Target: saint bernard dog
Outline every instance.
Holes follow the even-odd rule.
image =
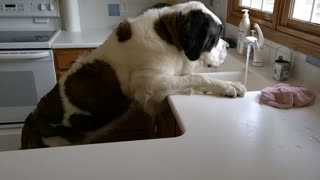
[[[220,38],[223,31],[223,26],[220,20],[200,2],[189,2],[159,9],[152,9],[148,10],[136,18],[129,18],[120,24],[102,45],[84,57],[80,58],[60,79],[54,88],[45,96],[41,99],[36,108],[27,118],[23,129],[21,149],[83,144],[89,143],[93,137],[100,134],[107,133],[120,122],[127,119],[136,112],[145,112],[152,117],[159,113],[159,106],[167,96],[177,94],[206,94],[233,97],[244,96],[246,89],[241,83],[219,80],[213,78],[205,74],[193,74],[194,68],[201,66],[216,67],[222,64],[226,56],[226,43]]]

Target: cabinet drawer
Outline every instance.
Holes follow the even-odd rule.
[[[56,69],[62,70],[66,70],[70,68],[74,62],[76,62],[79,58],[80,57],[86,54],[92,50],[94,49],[90,49],[84,48],[86,49],[80,48],[82,49],[58,49],[54,50],[54,57],[55,61]]]

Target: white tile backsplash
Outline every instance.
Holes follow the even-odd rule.
[[[225,23],[225,29],[224,36],[230,38],[234,40],[237,40],[238,34],[238,30],[235,26],[231,25],[233,24]]]

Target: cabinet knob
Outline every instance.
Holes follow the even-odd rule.
[[[49,4],[48,9],[49,7],[49,11],[54,11],[55,9],[55,8],[54,4]]]
[[[39,8],[40,11],[44,11],[46,8],[45,4],[39,4],[38,8]]]

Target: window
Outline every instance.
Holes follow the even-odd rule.
[[[249,13],[251,24],[255,22],[259,24],[266,38],[289,47],[293,49],[316,58],[320,60],[320,0],[228,0],[228,13],[227,22],[232,24],[238,26],[242,18],[242,9],[250,9]]]
[[[247,8],[251,8],[256,10],[264,12],[271,13],[273,12],[274,2],[274,0],[241,0],[240,2],[240,6]]]

